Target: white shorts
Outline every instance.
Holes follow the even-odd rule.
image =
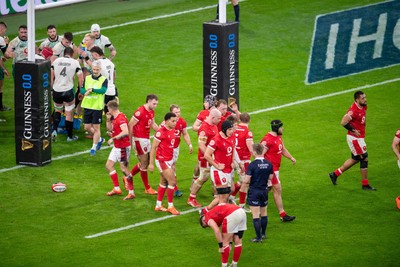
[[[130,147],[123,148],[119,148],[113,147],[109,155],[108,160],[110,160],[114,162],[129,162],[131,147],[129,146]]]
[[[272,177],[272,179],[268,180],[268,187],[270,187],[277,184],[278,184],[282,183],[280,182],[280,178],[279,171],[274,171],[274,173]]]
[[[219,170],[212,166],[210,169],[210,173],[212,182],[215,187],[220,187],[222,186],[227,187],[231,187],[233,177],[234,173],[233,171],[229,173],[226,173]]]
[[[367,152],[367,149],[366,144],[364,138],[359,138],[349,135],[347,135],[347,142],[351,152],[354,156],[361,155]]]
[[[179,155],[179,150],[180,152],[179,145],[178,147],[173,149],[173,162],[176,163],[178,159]]]
[[[247,218],[244,209],[241,208],[236,210],[225,218],[221,226],[222,232],[223,233],[237,233],[241,231],[247,230]]]
[[[150,139],[143,138],[139,138],[133,137],[132,139],[132,143],[135,150],[136,155],[142,155],[150,153],[151,147]]]
[[[156,165],[160,172],[162,172],[167,169],[171,169],[174,162],[173,159],[169,161],[160,161],[156,159]]]

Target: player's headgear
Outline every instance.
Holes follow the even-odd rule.
[[[272,131],[277,133],[278,135],[279,133],[279,128],[283,126],[283,124],[281,120],[274,120],[272,121],[271,122],[271,129]]]
[[[209,108],[210,107],[214,106],[216,101],[216,97],[212,95],[206,95],[204,99],[204,102],[206,102],[209,104]]]
[[[92,33],[95,32],[100,32],[100,28],[99,24],[93,24],[91,27],[91,31]]]
[[[222,131],[225,135],[226,137],[227,135],[226,133],[228,129],[233,128],[233,123],[230,121],[227,120],[223,122],[221,128]]]

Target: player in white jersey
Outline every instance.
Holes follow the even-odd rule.
[[[115,48],[112,44],[108,37],[100,34],[100,26],[97,24],[93,24],[91,27],[91,32],[95,37],[96,38],[95,43],[94,45],[100,47],[103,51],[104,52],[106,47],[107,48],[108,48],[110,52],[109,59],[112,60],[115,56],[117,52]]]
[[[25,59],[28,57],[27,38],[27,26],[22,24],[19,28],[18,35],[17,37],[10,41],[7,49],[5,55],[6,58],[13,58],[13,70],[14,68],[15,62]]]
[[[92,56],[94,60],[98,60],[101,64],[102,68],[101,69],[101,74],[107,78],[108,80],[108,85],[107,90],[105,94],[105,104],[104,111],[106,115],[108,111],[107,104],[108,102],[115,99],[116,97],[116,88],[115,83],[116,73],[116,69],[114,63],[109,59],[104,56],[104,52],[103,51],[100,47],[96,46],[94,46],[90,51]]]
[[[51,62],[52,62],[59,57],[63,57],[64,55],[64,51],[66,47],[69,47],[73,49],[75,55],[75,52],[76,48],[74,47],[73,40],[73,34],[70,32],[65,32],[60,42],[53,47],[53,54],[51,57]]]
[[[77,86],[82,87],[83,83],[83,74],[78,60],[73,58],[74,53],[72,48],[66,47],[64,51],[64,57],[59,57],[52,63],[51,82],[52,82],[54,107],[55,108],[53,130],[52,136],[54,139],[57,135],[57,129],[60,122],[62,112],[64,111],[66,116],[65,121],[68,136],[66,141],[74,141],[78,139],[77,136],[73,136],[72,132],[73,130],[73,112],[75,105],[74,79],[76,74],[79,81]]]
[[[5,76],[9,77],[9,75],[8,71],[3,62],[3,57],[1,57],[0,60],[0,111],[8,111],[12,109],[3,105],[3,100],[2,102],[3,96],[3,88],[4,80]],[[0,50],[2,54],[0,55],[4,55],[8,46],[8,37],[4,36],[7,30],[7,26],[5,22],[1,21],[0,22]]]
[[[80,59],[83,63],[84,67],[88,68],[91,73],[91,66],[94,59],[91,54],[90,50],[95,46],[95,36],[92,34],[86,34],[78,50],[79,50]],[[104,76],[108,78],[107,76],[103,75]]]
[[[56,27],[55,25],[48,25],[47,30],[48,39],[47,37],[39,46],[39,51],[42,51],[45,47],[49,47],[52,48],[57,44],[61,42],[62,36],[58,36],[57,34]]]

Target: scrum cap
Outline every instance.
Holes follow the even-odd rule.
[[[92,33],[95,32],[100,32],[100,28],[99,24],[93,24],[91,27],[91,31]]]
[[[204,99],[205,100],[203,101],[208,103],[210,107],[214,106],[216,101],[216,97],[212,95],[206,95]]]
[[[222,123],[221,128],[222,132],[227,136],[226,132],[227,132],[228,129],[233,128],[233,123],[230,121],[226,120]]]
[[[274,120],[272,121],[271,122],[271,130],[277,133],[279,132],[279,128],[283,126],[283,124],[281,120]]]

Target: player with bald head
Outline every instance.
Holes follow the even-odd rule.
[[[200,169],[200,173],[199,177],[191,186],[190,191],[190,195],[187,204],[193,207],[201,207],[201,205],[197,202],[196,195],[201,188],[204,183],[208,180],[210,173],[210,166],[204,156],[207,146],[211,140],[218,132],[217,126],[221,118],[221,112],[216,109],[212,109],[209,114],[201,125],[198,132],[198,162]]]

